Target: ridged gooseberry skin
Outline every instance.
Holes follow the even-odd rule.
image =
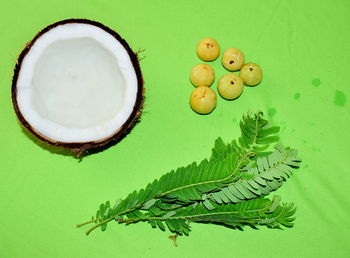
[[[218,91],[221,96],[226,99],[231,100],[238,98],[242,93],[244,89],[244,86],[243,81],[238,75],[232,74],[226,74],[222,76],[218,82]]]
[[[258,64],[254,63],[248,63],[244,65],[240,71],[240,76],[242,79],[245,85],[252,86],[254,86],[258,84],[262,81],[263,75],[262,69],[261,68]]]
[[[206,64],[196,64],[192,69],[190,75],[190,79],[192,83],[195,87],[207,87],[211,86],[214,81],[215,77],[215,72],[213,68],[210,65]]]
[[[216,59],[220,54],[220,46],[216,40],[212,38],[202,38],[197,45],[197,49],[196,51],[199,58],[204,61],[212,61]]]
[[[236,71],[240,69],[243,65],[245,60],[245,56],[242,51],[236,48],[230,48],[226,50],[225,50],[222,56],[222,64],[227,70],[232,71]]]
[[[213,111],[213,110],[216,106],[217,100],[216,93],[211,88],[207,87],[199,87],[195,89],[194,89],[190,97],[190,104],[192,109],[196,112],[200,114],[207,114]]]

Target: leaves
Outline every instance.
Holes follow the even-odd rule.
[[[107,226],[107,223],[102,223],[104,221],[109,218],[114,216],[115,213],[116,215],[114,207],[110,207],[110,203],[108,200],[106,203],[102,203],[96,213],[96,217],[92,217],[92,220],[96,223],[101,223],[101,228],[102,231],[106,230]]]
[[[270,126],[268,121],[262,118],[263,114],[260,110],[252,116],[249,112],[246,117],[244,114],[240,122],[241,136],[239,139],[239,143],[241,147],[247,151],[253,151],[256,155],[260,155],[264,154],[266,149],[268,148],[269,144],[274,143],[279,141],[279,137],[275,134],[279,132],[280,128],[277,126]]]
[[[131,193],[123,200],[119,200],[112,208],[109,202],[101,204],[94,219],[76,226],[80,226],[94,222],[97,223],[88,230],[87,234],[98,227],[105,231],[108,222],[116,220],[120,223],[130,224],[144,221],[149,223],[154,228],[158,228],[163,231],[167,228],[172,232],[182,235],[188,235],[191,229],[190,223],[212,223],[240,229],[247,225],[252,227],[263,226],[274,228],[282,226],[289,227],[293,225],[295,209],[293,204],[283,204],[280,197],[275,197],[271,200],[264,197],[270,193],[276,190],[291,176],[294,169],[299,168],[301,160],[298,158],[296,150],[276,144],[273,151],[269,150],[269,145],[279,140],[277,134],[280,127],[270,126],[269,121],[262,119],[263,113],[259,111],[253,115],[249,113],[243,116],[240,123],[241,135],[238,140],[226,143],[220,138],[216,139],[210,158],[198,163],[194,162],[190,165],[173,170],[150,183],[143,189]]]
[[[221,188],[223,183],[231,179],[235,172],[236,156],[226,156],[211,161],[205,160],[198,164],[194,162],[190,165],[186,167],[181,167],[162,176],[159,180],[155,180],[145,188],[137,192],[135,191],[130,194],[116,207],[115,212],[119,214],[127,213],[129,210],[135,207],[143,209],[148,209],[155,203],[155,199],[163,198],[167,201],[180,203],[184,202],[200,200],[202,193],[219,189]]]
[[[275,196],[272,200],[265,198],[258,198],[237,204],[212,204],[212,209],[207,209],[205,202],[203,202],[195,206],[187,206],[171,213],[171,216],[147,216],[144,218],[136,221],[148,221],[153,228],[159,228],[164,231],[166,227],[172,232],[181,235],[188,235],[191,229],[189,225],[191,222],[204,223],[212,223],[241,229],[247,226],[255,227],[260,226],[266,226],[270,228],[292,227],[293,225],[295,210],[293,202],[288,204],[281,203],[281,199],[279,196]],[[125,220],[126,223],[133,223],[132,220]]]
[[[210,158],[211,161],[217,160],[221,160],[224,158],[235,155],[240,154],[241,150],[239,146],[237,144],[235,140],[228,144],[225,144],[221,137],[219,137],[215,142],[215,144],[213,148],[212,149],[212,154]]]
[[[209,211],[201,205],[199,205],[194,209],[182,216],[180,210],[174,218],[183,218],[195,222],[217,223],[237,227],[237,226],[242,228],[246,225],[255,226],[264,225],[269,227],[292,226],[293,216],[295,212],[294,206],[292,203],[288,204],[280,204],[281,197],[276,196],[271,200],[264,198],[258,198],[237,204],[230,204],[222,205],[214,204],[215,208],[214,210]]]
[[[274,152],[267,156],[259,157],[250,164],[248,168],[244,168],[240,171],[244,174],[249,174],[253,177],[244,179],[244,176],[243,178],[224,187],[220,191],[211,193],[206,197],[218,204],[231,202],[234,203],[243,202],[247,200],[256,198],[260,196],[266,195],[273,191],[277,190],[292,174],[293,169],[299,168],[301,160],[297,156],[297,151],[293,149],[285,148],[280,144],[276,144]]]

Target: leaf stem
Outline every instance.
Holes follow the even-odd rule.
[[[161,221],[169,220],[173,220],[182,219],[187,220],[196,221],[196,218],[206,217],[207,216],[226,215],[233,215],[241,213],[238,211],[231,211],[229,212],[216,212],[204,214],[201,214],[178,216],[163,218],[165,217],[152,217],[136,219],[132,219],[128,218],[129,219],[120,220],[120,223],[133,223],[141,221],[158,220],[163,220]],[[258,209],[245,211],[245,213],[250,213],[263,211],[269,209],[271,205],[269,205],[269,206]],[[250,217],[239,217],[243,219],[247,219]]]
[[[86,231],[86,235],[89,235],[93,230],[114,219],[115,217],[120,216],[129,212],[131,212],[141,207],[144,204],[139,204],[133,208],[126,210],[111,217],[93,226]],[[77,225],[77,227],[79,227],[99,220],[101,219],[96,219],[94,220],[88,221]]]
[[[95,229],[106,223],[107,223],[115,218],[113,217],[115,216],[111,217],[95,225],[88,230],[86,231],[86,235],[88,235]]]
[[[95,219],[93,220],[87,221],[76,225],[77,229],[78,228],[84,225],[99,221],[101,219]]]

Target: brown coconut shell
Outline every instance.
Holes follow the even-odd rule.
[[[12,82],[12,100],[15,112],[21,125],[33,135],[40,140],[48,144],[73,151],[78,158],[83,155],[88,151],[100,150],[115,144],[128,134],[138,120],[141,114],[143,105],[144,97],[143,93],[144,91],[143,85],[144,83],[137,53],[134,53],[125,40],[116,32],[104,25],[98,22],[86,19],[67,19],[52,24],[46,27],[37,34],[31,41],[27,43],[25,47],[19,56],[18,60],[15,67]],[[102,29],[111,35],[123,45],[129,55],[131,61],[137,77],[138,83],[137,98],[132,113],[124,124],[115,132],[110,136],[102,140],[85,142],[62,142],[51,139],[37,132],[25,119],[19,109],[17,101],[17,82],[22,63],[23,60],[34,44],[41,36],[50,30],[58,26],[69,23],[81,23],[93,25]]]

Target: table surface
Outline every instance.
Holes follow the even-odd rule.
[[[350,41],[350,1],[279,1],[275,0],[259,1],[154,1],[64,0],[58,1],[2,1],[0,9],[0,155],[0,257],[244,257],[349,257],[350,203],[349,151],[350,99],[349,75]],[[81,161],[39,143],[21,129],[12,107],[10,90],[13,70],[18,55],[26,44],[40,29],[53,22],[72,17],[96,20],[114,29],[126,39],[134,50],[145,49],[141,66],[145,82],[146,100],[141,121],[124,140],[103,152],[88,156]],[[284,144],[298,148],[304,164],[276,194],[297,205],[296,222],[294,228],[282,230],[263,229],[255,230],[248,228],[243,232],[218,226],[195,224],[189,237],[179,237],[177,249],[168,237],[171,233],[153,229],[147,223],[126,226],[111,223],[106,232],[96,231],[86,238],[84,228],[78,229],[73,225],[91,218],[101,202],[124,197],[133,190],[144,187],[147,183],[172,169],[208,157],[214,141],[219,135],[227,142],[239,136],[238,120],[248,111],[262,110],[273,123],[282,127],[281,138]],[[212,114],[205,116],[198,115],[189,108],[188,99],[193,88],[189,81],[189,71],[193,65],[200,62],[195,53],[195,47],[199,39],[209,36],[216,38],[223,49],[236,46],[245,53],[247,61],[259,63],[264,71],[264,81],[256,87],[247,88],[237,101],[228,101],[218,98],[218,105]],[[218,60],[212,62],[217,78],[226,73]],[[217,79],[212,87],[216,90]]]

